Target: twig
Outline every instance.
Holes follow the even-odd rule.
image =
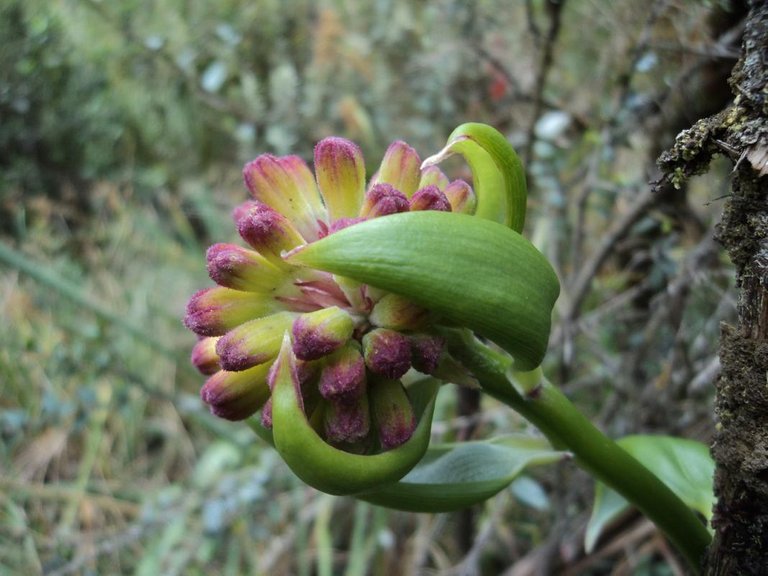
[[[553,63],[554,50],[561,24],[561,14],[567,0],[548,0],[546,4],[549,15],[549,26],[540,57],[534,91],[533,110],[528,130],[526,145],[523,154],[523,164],[528,165],[532,157],[533,146],[535,141],[535,129],[544,106],[544,91],[549,73]]]

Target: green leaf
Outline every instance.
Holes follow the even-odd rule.
[[[504,225],[469,215],[432,211],[421,211],[396,214],[373,219],[348,227],[303,247],[285,258],[291,263],[308,266],[341,275],[405,296],[416,303],[439,314],[442,322],[469,328],[499,345],[515,358],[515,370],[530,370],[538,366],[543,358],[548,342],[552,309],[559,293],[559,282],[547,259],[525,238]]]
[[[650,470],[690,507],[700,513],[709,521],[715,501],[713,487],[714,463],[705,444],[687,439],[665,436],[636,435],[626,437],[616,441],[620,446]],[[585,547],[588,552],[592,551],[603,530],[630,508],[630,504],[617,493],[598,482],[596,488],[592,514],[587,527],[585,538]]]
[[[443,512],[457,510],[486,500],[505,488],[521,473],[529,467],[552,463],[566,457],[566,453],[553,450],[544,439],[517,435],[486,441],[468,442],[431,446],[420,463],[398,482],[357,496],[362,499],[381,506],[415,512]]]

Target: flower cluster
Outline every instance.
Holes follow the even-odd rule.
[[[200,393],[214,414],[233,421],[248,418],[260,410],[263,425],[271,427],[271,369],[287,332],[290,338],[298,387],[307,420],[328,443],[348,451],[365,453],[397,447],[410,438],[416,425],[412,405],[401,379],[410,369],[431,375],[437,368],[443,352],[443,341],[430,331],[430,313],[401,296],[336,275],[287,263],[283,256],[300,247],[362,221],[405,211],[432,210],[473,213],[476,201],[473,189],[463,180],[450,181],[436,165],[422,169],[417,151],[401,141],[391,143],[379,168],[366,187],[364,159],[358,145],[335,136],[318,142],[314,155],[314,176],[305,162],[297,156],[262,155],[244,167],[244,181],[253,198],[235,209],[233,215],[239,234],[248,246],[218,243],[207,250],[208,274],[218,286],[198,291],[188,302],[185,325],[201,337],[192,351],[192,364],[209,377]]]

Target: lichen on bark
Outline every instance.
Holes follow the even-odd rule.
[[[716,462],[715,491],[718,499],[713,518],[715,535],[703,568],[707,575],[766,575],[768,570],[768,177],[763,166],[753,160],[764,157],[768,144],[768,4],[762,0],[751,0],[741,55],[730,80],[735,99],[732,105],[718,114],[701,120],[679,135],[673,148],[660,156],[659,163],[664,173],[663,180],[678,188],[690,176],[705,172],[714,154],[726,154],[733,159],[735,166],[731,193],[725,203],[722,218],[716,230],[716,239],[724,247],[735,266],[738,295],[738,320],[736,326],[722,325],[720,346],[721,375],[717,384],[715,406],[716,429],[712,452]]]

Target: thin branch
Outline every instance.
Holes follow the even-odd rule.
[[[553,63],[555,43],[558,37],[561,25],[561,15],[567,0],[548,0],[546,4],[549,15],[549,26],[539,61],[534,92],[534,106],[528,131],[526,144],[523,154],[523,165],[528,165],[532,157],[533,146],[535,141],[535,128],[544,107],[544,92],[549,74]]]

